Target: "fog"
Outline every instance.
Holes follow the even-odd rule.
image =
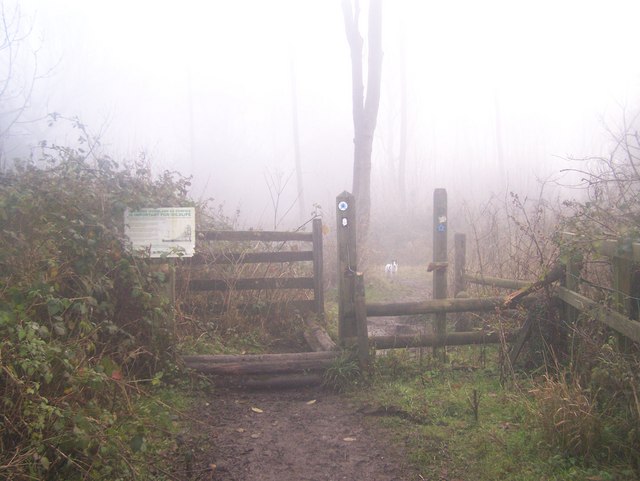
[[[23,46],[36,53],[39,72],[47,74],[37,81],[24,120],[37,119],[50,112],[79,117],[93,132],[100,134],[104,151],[118,160],[135,158],[143,151],[156,171],[171,169],[193,176],[193,197],[213,198],[231,213],[240,209],[240,226],[274,228],[273,192],[281,191],[277,227],[294,227],[300,223],[295,172],[294,117],[295,112],[304,185],[303,217],[317,204],[331,212],[336,194],[351,189],[353,158],[353,128],[351,98],[351,62],[339,1],[281,0],[209,1],[23,0],[18,3],[25,22],[33,27]],[[576,1],[443,1],[397,0],[384,2],[382,39],[384,52],[381,100],[373,152],[373,216],[398,202],[395,177],[400,145],[401,90],[404,78],[407,98],[407,197],[412,209],[429,203],[435,187],[447,187],[450,197],[476,199],[508,191],[537,193],[541,181],[571,182],[558,173],[575,165],[566,158],[605,154],[608,148],[604,127],[620,121],[623,110],[635,111],[640,95],[640,64],[637,60],[636,22],[640,15],[638,0]],[[12,142],[13,156],[25,151],[26,145],[45,138],[74,142],[74,135],[51,130],[42,122],[26,122]],[[361,31],[366,30],[366,2],[362,2]],[[28,72],[34,59],[28,56],[22,68]],[[4,1],[6,11],[14,2]]]

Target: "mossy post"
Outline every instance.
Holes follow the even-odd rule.
[[[357,338],[357,331],[354,302],[355,296],[354,288],[355,284],[352,278],[357,271],[356,226],[356,208],[354,196],[346,191],[337,196],[336,201],[337,239],[338,283],[338,333],[340,345],[344,346],[348,338]]]
[[[629,318],[632,313],[632,283],[634,268],[632,258],[629,254],[631,250],[630,243],[625,239],[619,239],[618,244],[617,253],[623,254],[611,257],[611,261],[613,268],[613,281],[615,308],[620,313]],[[626,352],[630,351],[631,344],[626,336],[618,334],[618,340],[621,351]]]
[[[447,194],[446,189],[440,188],[434,190],[433,214],[433,299],[443,299],[447,298],[447,273],[448,269],[447,256],[447,238],[448,228],[447,205]],[[438,339],[444,340],[446,336],[446,313],[439,313],[435,315],[434,322],[435,333]],[[446,349],[444,345],[440,347],[434,347],[433,354],[435,359],[440,358],[444,363],[446,360]]]
[[[579,288],[581,264],[581,255],[569,252],[566,257],[565,274],[562,284],[568,289],[574,292],[578,292]],[[565,304],[565,313],[567,325],[573,327],[577,319],[579,313],[577,309],[569,304]]]

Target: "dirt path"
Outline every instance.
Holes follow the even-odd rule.
[[[401,446],[391,440],[393,435],[376,426],[377,418],[367,416],[344,397],[317,387],[293,390],[268,392],[258,391],[220,390],[208,401],[197,407],[197,416],[202,421],[196,431],[186,435],[185,442],[192,446],[196,456],[192,463],[193,479],[224,481],[367,481],[418,480],[423,479],[408,466]],[[216,465],[214,472],[209,469],[210,463]]]
[[[396,435],[385,431],[380,425],[379,418],[366,415],[360,408],[345,397],[318,387],[280,391],[250,391],[218,388],[213,396],[199,402],[192,416],[200,421],[183,439],[183,450],[195,456],[186,461],[189,480],[244,481],[417,481],[426,479],[411,469],[401,442]],[[370,334],[412,334],[424,332],[425,322],[418,319],[372,318],[368,320]],[[393,280],[409,287],[409,294],[404,300],[420,300],[430,286],[425,275],[413,275],[397,275]]]

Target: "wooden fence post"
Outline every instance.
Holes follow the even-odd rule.
[[[369,344],[365,295],[364,279],[362,273],[357,273],[352,278],[354,281],[354,302],[357,336],[357,351],[360,368],[364,371],[368,370],[370,361],[369,352]]]
[[[630,259],[620,256],[613,256],[611,260],[613,268],[613,281],[615,308],[616,310],[627,317],[631,315],[631,308],[633,265]],[[630,343],[627,337],[618,333],[618,339],[620,348],[624,353],[630,349]],[[625,252],[625,243],[623,239],[618,239],[618,252]]]
[[[447,233],[448,228],[447,207],[447,194],[446,189],[440,188],[434,190],[433,214],[433,299],[443,299],[447,298]],[[435,333],[438,339],[444,340],[446,336],[446,313],[439,313],[435,315]],[[434,347],[433,352],[435,358],[440,357],[444,363],[446,360],[446,348],[444,345],[440,347]]]
[[[323,268],[323,244],[322,221],[319,217],[313,220],[312,229],[313,242],[312,240],[313,257],[314,289],[315,313],[319,316],[324,316]]]
[[[630,293],[631,289],[632,271],[632,261],[621,256],[613,256],[611,260],[613,267],[614,296],[616,308],[619,312],[628,316],[630,312],[630,303],[631,297]],[[622,240],[618,241],[618,249],[622,251],[625,248]]]
[[[563,283],[566,288],[574,292],[578,292],[580,279],[581,266],[582,264],[580,254],[571,253],[567,258],[565,269],[565,278]],[[577,320],[578,314],[578,310],[569,304],[565,304],[565,311],[566,321],[569,326],[574,326]]]
[[[338,324],[339,343],[344,346],[346,339],[357,337],[357,329],[355,316],[354,295],[354,280],[348,278],[354,276],[357,271],[356,228],[356,208],[354,196],[346,191],[337,196],[336,201],[338,279],[338,311],[339,315]]]
[[[455,233],[454,238],[454,297],[458,295],[461,292],[466,291],[466,281],[464,277],[466,269],[466,235],[463,233]]]

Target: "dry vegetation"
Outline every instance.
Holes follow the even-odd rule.
[[[0,475],[8,479],[160,479],[157,472],[139,466],[140,457],[151,449],[154,433],[164,417],[139,399],[143,391],[180,372],[174,355],[178,349],[193,352],[251,352],[301,346],[303,327],[294,302],[309,297],[308,291],[238,292],[232,286],[237,278],[307,276],[307,266],[296,264],[204,264],[196,269],[183,269],[185,262],[178,262],[178,301],[174,312],[162,294],[167,273],[131,256],[125,248],[121,223],[124,206],[193,205],[187,196],[188,181],[168,172],[154,180],[143,163],[121,168],[109,158],[54,146],[36,163],[18,164],[15,171],[0,176],[0,301],[1,366]],[[461,388],[473,376],[454,373],[455,361],[450,367],[405,363],[401,354],[381,358],[368,387],[380,390],[394,409],[403,402],[404,420],[433,420],[436,413],[449,423],[470,409],[476,418],[489,405],[501,410],[494,422],[519,403],[527,407],[527,417],[513,413],[505,432],[473,432],[485,443],[492,439],[512,450],[527,445],[538,432],[546,448],[527,452],[530,457],[552,452],[564,471],[569,464],[575,473],[558,475],[558,480],[593,472],[603,480],[640,472],[640,365],[636,346],[625,341],[583,313],[575,324],[568,324],[547,289],[537,307],[527,314],[535,319],[534,335],[518,365],[510,366],[503,350],[498,350],[499,379],[515,388],[515,395],[499,394],[496,399],[478,398]],[[640,235],[640,179],[637,166],[640,138],[627,126],[615,138],[611,157],[585,160],[583,199],[554,204],[541,193],[537,200],[513,195],[466,208],[470,271],[503,278],[539,279],[559,261],[578,254],[582,262],[580,292],[616,307],[617,293],[611,283],[612,266],[591,247],[603,239],[620,239],[623,250]],[[427,262],[425,228],[412,234],[371,244],[362,259],[372,270],[386,262],[389,250],[405,254],[406,265]],[[217,277],[232,287],[218,296],[188,293],[184,287],[190,278]],[[335,248],[330,218],[325,243],[326,291],[335,293]],[[347,358],[328,371],[331,382],[342,389],[359,373]],[[218,244],[204,258],[265,249],[260,243]],[[234,222],[219,213],[200,212],[198,230],[231,228]],[[523,317],[497,317],[482,318],[482,324],[504,331],[521,325]],[[401,285],[382,278],[370,283],[369,297],[393,288],[400,297],[405,294]],[[472,372],[489,370],[484,349],[462,363]],[[438,436],[454,435],[429,426],[430,438],[422,438],[415,451],[429,453]],[[442,381],[448,384],[449,405],[428,395]],[[530,431],[516,442],[506,430],[521,425]],[[327,302],[328,326],[335,322],[335,302]],[[632,294],[630,316],[638,315],[638,292]],[[277,250],[300,249],[295,243],[265,247]],[[499,292],[477,287],[472,295],[494,295]],[[558,232],[572,231],[571,243]],[[497,390],[493,377],[484,388]],[[444,461],[453,462],[451,446]],[[171,422],[166,420],[166,433],[171,433]],[[461,432],[476,426],[466,422]]]
[[[126,247],[122,223],[124,207],[144,207],[154,205],[192,205],[186,197],[188,181],[170,172],[152,180],[148,166],[141,162],[120,168],[111,158],[93,156],[94,142],[80,123],[75,124],[85,149],[44,146],[41,160],[17,164],[14,170],[0,175],[0,404],[0,478],[13,480],[54,479],[133,479],[145,472],[140,461],[166,420],[155,405],[142,403],[141,396],[164,378],[169,380],[176,371],[172,307],[163,293],[167,274],[146,261],[133,257]]]
[[[604,239],[618,239],[622,249],[639,240],[640,216],[640,176],[638,171],[640,139],[632,121],[617,133],[611,132],[613,148],[609,157],[581,159],[582,188],[580,200],[552,204],[541,195],[538,199],[522,199],[512,193],[508,202],[500,203],[494,199],[474,212],[469,209],[469,222],[472,232],[472,262],[476,271],[488,275],[521,279],[540,279],[558,260],[565,261],[572,256],[581,260],[580,292],[613,307],[620,298],[612,281],[613,264],[597,254],[594,246]],[[640,424],[639,360],[637,347],[590,318],[588,312],[581,313],[576,324],[567,324],[564,312],[550,303],[538,305],[536,336],[529,343],[529,351],[524,359],[528,368],[541,369],[544,375],[536,381],[532,390],[535,400],[532,411],[536,415],[545,440],[562,455],[588,465],[627,466],[638,474],[640,455],[640,439],[637,428]],[[632,292],[629,315],[637,319],[638,296]],[[638,266],[632,266],[631,274],[637,287]]]

